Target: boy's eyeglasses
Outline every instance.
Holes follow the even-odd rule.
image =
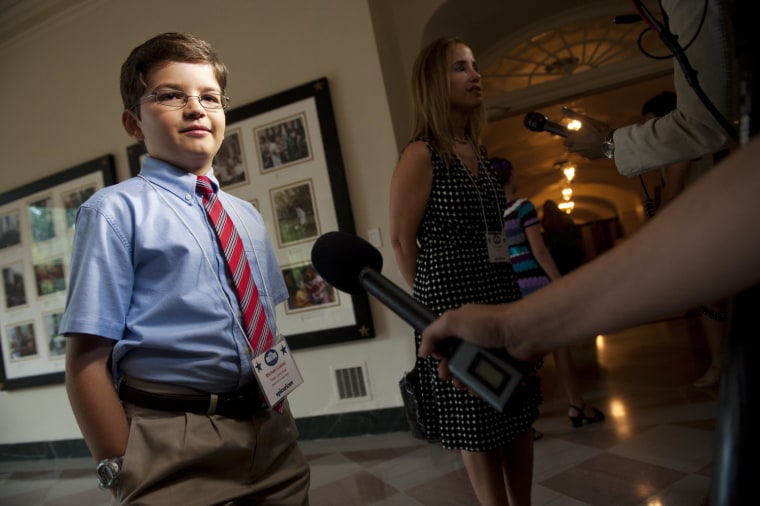
[[[139,100],[135,107],[141,103],[153,101],[160,105],[177,109],[182,108],[186,106],[190,98],[197,98],[201,106],[207,110],[213,110],[228,109],[230,100],[230,97],[216,93],[207,93],[202,95],[194,96],[188,95],[181,91],[173,90],[168,90],[164,91],[157,91],[145,96]]]

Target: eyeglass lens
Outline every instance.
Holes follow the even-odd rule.
[[[229,103],[229,98],[218,93],[206,93],[201,95],[195,96],[188,95],[183,92],[175,90],[162,90],[151,94],[156,102],[161,105],[169,107],[180,108],[186,106],[190,98],[197,98],[204,109],[223,109],[227,107]]]

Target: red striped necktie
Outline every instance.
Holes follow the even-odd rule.
[[[231,274],[239,304],[247,337],[254,351],[254,356],[258,356],[273,345],[273,338],[259,294],[251,273],[250,267],[244,252],[242,242],[235,227],[215,193],[209,179],[204,176],[197,176],[196,190],[202,197],[202,201],[215,230],[228,267]]]

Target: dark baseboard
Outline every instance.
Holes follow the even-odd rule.
[[[406,419],[404,407],[398,407],[375,410],[309,417],[297,418],[296,423],[298,427],[301,440],[327,439],[332,438],[405,431],[409,431],[409,426]]]
[[[0,445],[0,461],[34,460],[74,458],[91,456],[83,439],[68,440],[7,444]]]
[[[404,407],[355,412],[300,418],[295,420],[302,440],[324,439],[404,431],[410,430],[406,421]],[[83,439],[9,444],[0,445],[0,461],[58,459],[88,457],[90,453]]]

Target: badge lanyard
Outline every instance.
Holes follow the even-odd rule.
[[[502,227],[498,232],[490,232],[487,220],[485,206],[477,182],[470,171],[460,159],[463,169],[467,174],[477,193],[486,232],[486,242],[490,263],[509,263],[510,261],[506,238]],[[498,194],[491,178],[484,176],[480,166],[481,158],[479,154],[477,156],[480,176],[486,178],[493,192],[497,208],[497,215],[501,221],[500,205],[498,199]]]

